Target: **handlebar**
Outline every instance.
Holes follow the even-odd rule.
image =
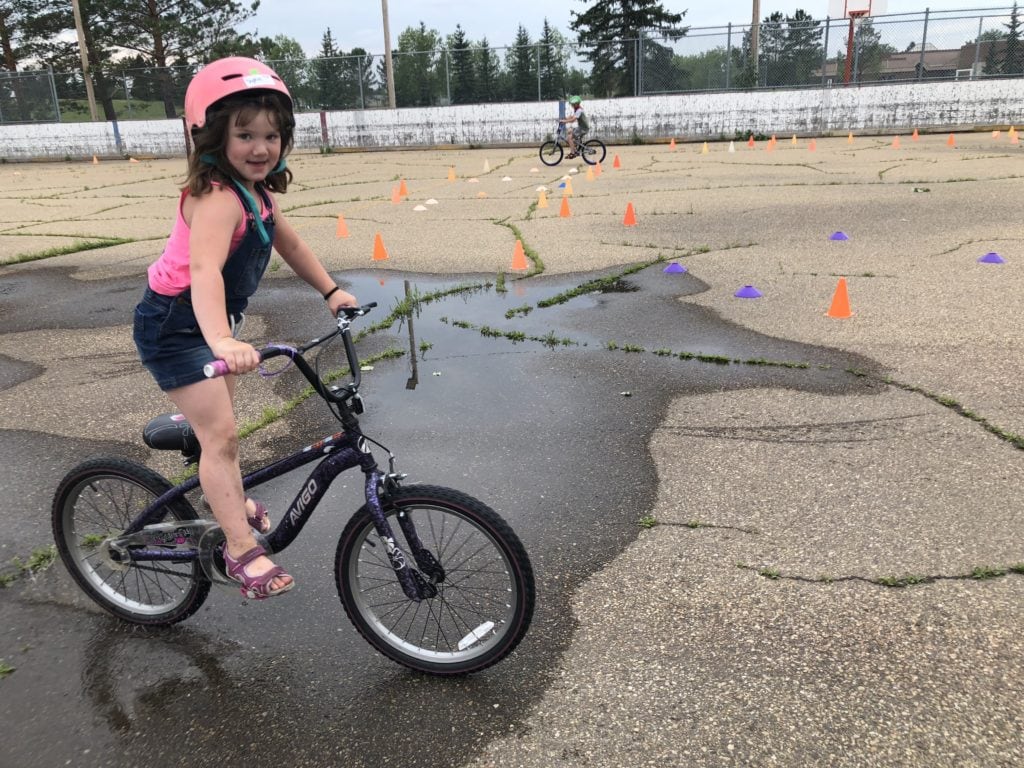
[[[350,333],[350,327],[353,319],[366,314],[377,305],[376,301],[357,307],[341,307],[337,317],[337,328],[325,336],[316,338],[298,348],[294,348],[277,345],[268,346],[258,351],[261,362],[280,356],[287,355],[291,357],[296,366],[319,394],[329,402],[342,403],[357,393],[361,382],[361,372],[358,358]],[[304,358],[303,353],[341,334],[352,379],[349,384],[339,387],[328,387]],[[203,373],[208,378],[215,378],[227,375],[229,371],[227,363],[222,360],[216,360],[203,367]]]

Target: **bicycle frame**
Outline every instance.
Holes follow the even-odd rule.
[[[313,469],[274,530],[267,534],[265,547],[270,554],[281,552],[295,540],[337,476],[358,465],[365,475],[365,496],[377,534],[383,543],[392,566],[406,596],[417,601],[435,596],[436,589],[431,582],[444,580],[443,570],[431,553],[423,547],[408,516],[399,515],[399,523],[419,570],[413,569],[398,544],[384,513],[379,489],[396,488],[399,479],[393,471],[383,475],[359,430],[358,420],[346,400],[357,394],[359,383],[359,368],[346,321],[342,320],[339,324],[354,381],[345,387],[330,390],[300,354],[336,334],[315,340],[299,350],[294,350],[293,361],[322,397],[338,404],[341,411],[343,430],[244,476],[241,481],[245,489],[256,487],[319,459],[320,463]],[[166,512],[165,508],[199,486],[198,475],[163,493],[143,510],[110,546],[114,551],[134,561],[187,561],[200,559],[200,550],[146,546],[145,530],[148,525],[159,525]],[[272,348],[261,351],[264,359],[288,353]],[[188,523],[178,523],[173,528],[187,527]],[[342,389],[346,394],[339,396],[333,393]],[[140,543],[142,548],[127,549]],[[426,581],[420,571],[426,574],[431,581]]]

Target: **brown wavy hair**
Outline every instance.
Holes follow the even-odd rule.
[[[208,109],[204,127],[192,130],[193,150],[188,159],[187,175],[182,187],[194,196],[202,195],[212,190],[212,183],[231,184],[234,177],[225,153],[230,125],[246,126],[262,111],[266,111],[281,137],[281,160],[287,156],[293,145],[295,121],[290,102],[282,95],[272,91],[253,91],[230,96],[217,102]],[[268,175],[263,183],[266,188],[275,192],[285,192],[293,177],[289,168]],[[204,157],[216,159],[214,164],[209,163]]]

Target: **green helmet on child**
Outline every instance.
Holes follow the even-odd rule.
[[[580,104],[582,100],[580,96],[574,95],[569,97],[569,103],[575,106]]]

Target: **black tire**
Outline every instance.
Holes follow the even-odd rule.
[[[113,615],[135,624],[153,626],[174,624],[193,614],[207,598],[211,586],[198,561],[178,562],[165,561],[132,563],[125,566],[110,563],[100,542],[105,538],[119,534],[147,505],[172,487],[167,480],[146,467],[122,459],[96,459],[82,463],[67,473],[57,489],[52,508],[52,527],[57,548],[71,576],[92,599]],[[167,507],[167,519],[194,520],[197,516],[189,501],[182,499]]]
[[[529,629],[535,602],[535,587],[531,564],[522,543],[508,525],[485,504],[459,491],[433,486],[408,486],[382,499],[385,515],[411,563],[412,557],[395,516],[400,511],[410,516],[420,539],[445,569],[445,579],[437,584],[438,596],[416,603],[405,596],[378,538],[366,504],[350,519],[338,543],[335,566],[337,586],[345,611],[359,632],[379,651],[398,663],[419,671],[442,676],[469,673],[491,666],[512,652]]]
[[[591,139],[583,142],[583,148],[582,157],[585,163],[592,165],[603,162],[606,156],[606,148],[602,141],[598,139]]]
[[[563,149],[560,143],[553,141],[547,141],[541,145],[539,152],[540,159],[546,166],[554,166],[559,164],[563,158]]]

